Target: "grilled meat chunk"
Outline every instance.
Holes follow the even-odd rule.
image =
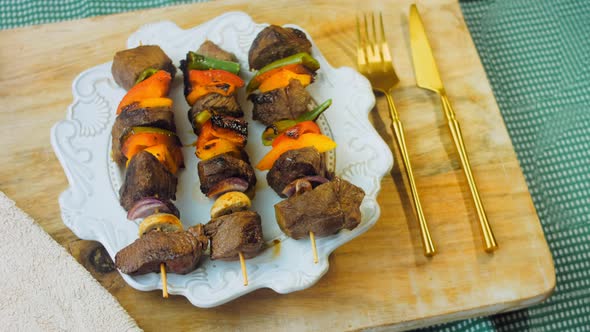
[[[211,244],[211,259],[216,259],[230,261],[239,259],[238,253],[241,251],[245,258],[250,258],[255,256],[260,252],[264,245],[262,230],[261,219],[257,212],[251,211],[240,211],[213,219],[205,225],[205,234],[210,238]]]
[[[268,183],[279,196],[286,197],[282,192],[285,187],[294,180],[307,176],[313,176],[315,175],[324,176],[324,170],[321,155],[314,147],[307,147],[301,149],[291,150],[284,153],[276,160],[266,177]]]
[[[345,180],[335,177],[332,181],[321,185],[312,190],[291,197],[275,205],[275,213],[278,225],[284,233],[296,240],[308,236],[311,230],[317,236],[327,236],[335,233],[344,228],[352,230],[361,222],[360,206],[365,194],[363,190]]]
[[[241,117],[244,115],[242,110],[236,99],[236,95],[226,96],[216,93],[210,93],[198,99],[188,112],[188,117],[194,131],[198,136],[199,132],[195,124],[195,117],[203,111],[207,110],[215,114],[225,115],[237,118]]]
[[[259,69],[272,62],[297,53],[304,52],[310,53],[311,43],[303,32],[294,28],[285,28],[274,25],[270,25],[261,31],[254,40],[248,54],[250,70]]]
[[[308,106],[311,102],[311,97],[298,80],[291,79],[288,86],[262,93],[252,94],[247,97],[254,103],[253,114],[253,119],[261,122],[268,126],[280,120],[289,119],[294,119],[308,111]]]
[[[140,199],[147,197],[155,197],[163,201],[176,199],[177,178],[154,156],[147,151],[141,151],[132,158],[126,170],[124,182],[120,189],[120,205],[127,211]]]
[[[117,117],[113,126],[111,134],[112,140],[112,158],[119,166],[123,167],[128,159],[122,154],[121,149],[123,143],[123,139],[128,129],[132,127],[153,127],[168,130],[174,132],[176,131],[174,119],[174,114],[170,108],[166,107],[158,107],[154,108],[142,108],[129,111],[125,110]]]
[[[203,225],[199,225],[191,227],[186,231],[182,232],[170,232],[152,231],[146,234],[118,252],[115,257],[115,261],[116,267],[124,273],[131,275],[139,275],[154,272],[159,272],[161,263],[165,264],[167,273],[185,274],[194,270],[198,263],[202,253],[208,247],[208,239],[204,234]]]
[[[144,70],[149,68],[165,70],[171,74],[173,79],[175,75],[176,69],[171,60],[162,50],[158,45],[144,45],[131,49],[120,51],[115,54],[111,70],[116,83],[128,91],[135,84],[136,80]]]
[[[234,177],[240,178],[244,180],[249,184],[249,190],[245,193],[252,196],[256,182],[256,178],[252,167],[247,161],[247,154],[245,157],[246,161],[230,153],[224,153],[207,160],[198,162],[198,171],[201,192],[207,195],[211,189],[215,187],[216,184],[223,180]]]
[[[238,62],[238,61],[234,54],[225,51],[218,46],[214,43],[208,40],[206,40],[199,48],[195,53],[208,57],[213,58],[224,61]]]

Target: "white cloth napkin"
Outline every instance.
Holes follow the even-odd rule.
[[[5,227],[0,233],[0,254],[2,258],[0,266],[0,330],[7,331],[141,331],[134,321],[107,290],[102,287],[67,251],[50,237],[34,220],[21,210],[4,193],[0,192],[0,224]]]

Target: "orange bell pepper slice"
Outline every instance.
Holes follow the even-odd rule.
[[[303,87],[308,86],[311,82],[311,75],[305,74],[299,74],[292,72],[288,70],[280,70],[275,74],[264,81],[261,84],[258,88],[260,92],[264,93],[276,89],[285,87],[289,85],[290,80],[295,79],[299,81]]]
[[[249,83],[247,87],[247,93],[251,92],[257,89],[262,83],[276,74],[283,71],[288,71],[292,73],[304,75],[309,75],[311,79],[312,72],[303,65],[301,64],[290,64],[292,65],[287,65],[277,68],[268,71],[262,74],[255,76]]]
[[[203,160],[207,160],[212,158],[218,155],[229,152],[239,153],[239,149],[236,145],[229,141],[225,139],[219,138],[214,138],[207,141],[203,139],[199,138],[197,142],[196,155],[199,159]]]
[[[197,142],[196,154],[200,159],[205,160],[209,159],[217,155],[227,152],[240,152],[238,151],[246,145],[246,137],[240,135],[234,131],[229,129],[217,127],[212,124],[211,120],[207,120],[202,127]]]
[[[144,151],[148,152],[156,157],[172,174],[176,175],[178,168],[178,166],[175,159],[170,152],[166,144],[159,144],[146,148]]]
[[[228,96],[232,95],[235,91],[235,86],[227,84],[224,88],[215,85],[201,86],[194,86],[192,90],[186,98],[188,104],[191,106],[200,98],[210,93],[216,93],[220,94],[224,96]],[[219,84],[225,84],[224,82]]]
[[[166,71],[160,70],[148,78],[132,87],[123,98],[117,108],[117,115],[120,114],[125,107],[133,103],[150,98],[157,98],[164,97],[168,95],[171,79],[171,75]]]
[[[321,153],[334,149],[337,144],[327,136],[321,134],[311,133],[306,133],[293,140],[285,140],[280,144],[272,148],[262,159],[257,165],[256,168],[262,171],[265,170],[269,170],[277,159],[284,153],[290,150],[300,149],[306,147],[314,147]]]
[[[121,150],[122,154],[130,161],[135,155],[141,151],[160,144],[164,144],[170,152],[175,162],[178,167],[184,167],[184,162],[182,152],[179,147],[177,138],[175,134],[158,128],[150,128],[136,127],[123,143]]]
[[[244,86],[244,81],[238,76],[232,73],[222,70],[213,69],[209,70],[189,70],[189,81],[192,87],[192,92],[186,97],[187,101],[191,106],[198,99],[207,94],[213,92],[219,93],[225,96],[228,96],[234,93],[236,88],[240,88]]]
[[[166,107],[171,108],[173,105],[173,100],[169,98],[157,97],[159,98],[150,98],[144,99],[140,101],[134,102],[122,108],[125,111],[130,111],[138,109],[152,108],[161,107]]]
[[[245,82],[238,76],[224,70],[213,69],[209,70],[189,70],[189,80],[193,86],[196,85],[214,85],[220,83],[225,83],[233,85],[238,88],[243,87]]]
[[[308,133],[312,133],[321,134],[321,131],[318,125],[313,121],[305,121],[298,123],[294,126],[290,127],[274,139],[272,143],[272,147],[276,147],[278,145],[282,144],[282,142],[289,140],[294,140],[298,139],[302,135]]]

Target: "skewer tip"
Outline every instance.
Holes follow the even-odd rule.
[[[167,281],[167,276],[166,272],[165,265],[166,264],[162,263],[160,265],[161,278],[162,282],[162,294],[163,298],[168,298]]]
[[[316,264],[319,262],[317,250],[316,245],[315,236],[313,232],[311,230],[309,233],[312,246],[312,250],[313,254],[314,264]]]
[[[244,286],[248,286],[248,279],[247,272],[246,268],[245,259],[242,253],[243,252],[239,252],[239,256],[242,272],[244,280]]]

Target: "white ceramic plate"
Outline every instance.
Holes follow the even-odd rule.
[[[197,307],[212,307],[222,304],[259,288],[268,287],[279,293],[287,293],[311,287],[329,268],[328,255],[338,247],[363,233],[375,223],[380,213],[376,199],[382,177],[390,170],[393,162],[391,152],[368,121],[368,113],[374,105],[374,96],[367,80],[351,68],[332,68],[314,45],[312,52],[322,65],[316,80],[308,89],[318,103],[332,97],[333,103],[320,123],[323,131],[331,135],[338,145],[330,160],[336,174],[363,188],[366,195],[361,207],[363,221],[356,229],[316,240],[320,263],[314,264],[309,240],[296,241],[283,235],[275,222],[273,205],[281,200],[266,183],[265,172],[256,172],[258,182],[252,208],[261,214],[265,239],[272,246],[273,240],[280,239],[280,248],[270,247],[257,257],[247,261],[249,285],[244,287],[239,262],[210,261],[207,255],[203,258],[198,269],[187,275],[169,274],[168,279],[168,292],[185,296]],[[51,142],[67,176],[70,186],[59,198],[63,221],[79,238],[100,241],[112,257],[121,249],[137,239],[137,223],[126,220],[126,213],[118,203],[118,191],[122,181],[122,172],[110,159],[110,131],[115,119],[115,109],[126,92],[115,84],[110,71],[111,63],[106,63],[86,70],[73,81],[74,100],[68,109],[66,119],[55,124],[51,133]],[[195,50],[204,40],[209,39],[237,56],[243,68],[247,68],[247,52],[254,38],[267,24],[256,24],[246,13],[230,12],[192,29],[183,30],[171,22],[166,21],[145,25],[129,37],[127,45],[130,49],[141,44],[158,44],[178,64],[189,50]],[[180,172],[176,203],[185,226],[208,222],[212,202],[200,192],[196,167],[197,162],[192,146],[183,149],[187,168]],[[182,74],[178,74],[173,83],[171,95],[175,102],[176,123],[179,136],[185,145],[196,140],[186,116],[188,107],[182,94]],[[269,148],[261,145],[259,139],[263,126],[251,120],[251,104],[240,91],[239,98],[249,124],[250,135],[246,149],[253,163],[259,161]],[[147,291],[162,288],[159,274],[152,273],[134,277],[122,274],[127,283],[138,290]],[[245,73],[245,80],[251,79],[251,73]]]

